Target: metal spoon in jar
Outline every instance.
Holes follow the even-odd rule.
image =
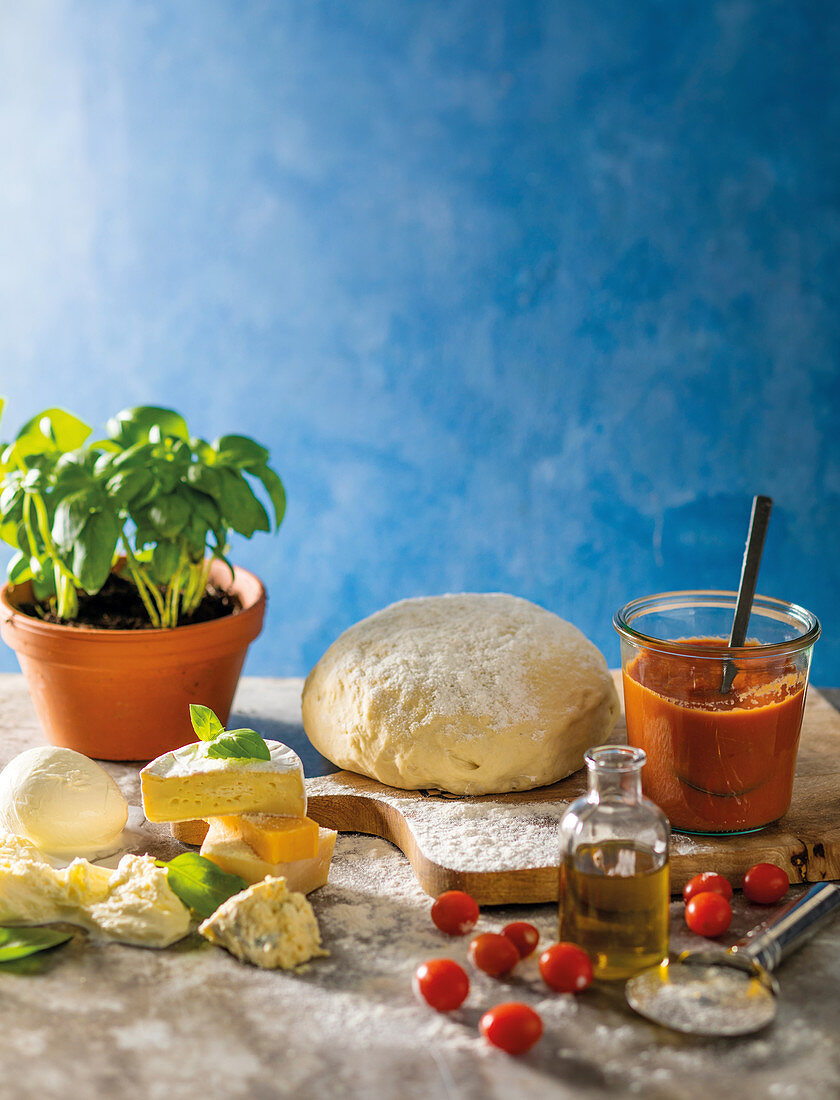
[[[754,497],[733,622],[729,643],[730,648],[743,646],[746,638],[769,519],[773,503],[772,498],[766,496],[758,495]],[[725,660],[720,687],[720,695],[728,694],[738,670],[733,660]]]
[[[775,1017],[778,984],[769,972],[840,911],[840,885],[820,882],[799,898],[783,907],[768,920],[760,924],[729,950],[715,949],[685,952],[675,961],[642,972],[627,982],[625,990],[628,1003],[635,1011],[656,1023],[680,1032],[711,1036],[735,1036],[757,1031],[769,1024]]]

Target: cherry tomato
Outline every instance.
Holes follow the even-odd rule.
[[[539,933],[535,926],[527,922],[519,921],[510,923],[503,928],[502,934],[512,941],[518,952],[520,958],[526,958],[533,953],[539,941]]]
[[[519,960],[520,956],[515,944],[507,936],[496,933],[482,933],[473,939],[469,946],[469,955],[471,960],[477,968],[494,977],[498,977],[510,972]]]
[[[696,893],[688,902],[685,911],[685,919],[688,926],[693,932],[706,937],[717,937],[727,930],[731,922],[732,916],[732,910],[730,902],[720,894],[712,892]]]
[[[451,959],[441,958],[426,961],[416,968],[413,978],[414,994],[439,1012],[447,1012],[459,1008],[469,994],[469,979],[463,968]]]
[[[543,1026],[541,1018],[530,1006],[520,1002],[504,1002],[493,1007],[483,1014],[479,1023],[479,1030],[488,1042],[510,1054],[520,1054],[530,1050],[543,1034]]]
[[[442,893],[433,903],[431,909],[431,916],[434,923],[440,930],[449,935],[463,935],[472,930],[479,918],[479,907],[471,895],[461,891],[454,890]]]
[[[732,900],[733,888],[727,879],[715,872],[704,872],[693,877],[686,885],[683,890],[683,898],[686,903],[695,895],[705,892],[711,892],[719,894],[728,900]]]
[[[743,880],[743,892],[750,902],[762,904],[773,904],[782,899],[789,887],[789,879],[787,874],[782,868],[770,863],[759,863],[749,868]]]
[[[575,944],[562,942],[549,947],[539,957],[539,968],[542,978],[549,987],[558,992],[573,993],[581,991],[587,987],[593,979],[593,969],[591,959],[585,951]]]

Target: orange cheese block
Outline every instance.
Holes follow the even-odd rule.
[[[318,851],[318,824],[307,816],[298,818],[257,813],[247,813],[240,815],[225,815],[209,818],[208,823],[212,826],[216,840],[238,840],[244,842],[264,861],[273,864],[284,863],[315,857]]]
[[[217,831],[217,819],[213,819],[201,848],[201,855],[215,863],[224,870],[241,877],[251,884],[259,882],[267,876],[274,878],[284,877],[290,890],[307,894],[327,883],[331,860],[337,836],[337,832],[321,828],[318,832],[317,854],[313,857],[285,862],[271,863],[260,858],[249,846],[239,839],[222,839]]]

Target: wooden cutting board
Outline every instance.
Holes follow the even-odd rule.
[[[462,799],[427,791],[401,791],[346,771],[308,779],[309,815],[323,826],[341,831],[373,834],[396,844],[408,858],[423,889],[433,897],[446,889],[464,889],[485,905],[550,902],[558,899],[558,859],[557,824],[567,805],[587,789],[584,770],[555,785],[521,793]],[[756,834],[728,837],[692,837],[674,834],[671,851],[671,886],[675,894],[698,871],[714,870],[730,878],[736,886],[750,865],[766,860],[786,868],[792,881],[810,882],[840,878],[840,714],[814,689],[810,689],[806,706],[791,809],[781,821]],[[624,709],[611,741],[625,742]],[[614,673],[621,695],[619,672]]]

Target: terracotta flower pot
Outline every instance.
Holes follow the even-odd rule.
[[[222,562],[213,562],[211,580],[238,595],[242,608],[238,613],[208,622],[169,629],[111,630],[48,623],[22,613],[18,606],[32,599],[30,585],[4,586],[0,592],[0,636],[15,650],[41,724],[49,741],[102,760],[147,760],[195,740],[189,717],[189,703],[209,705],[226,724],[247,649],[262,628],[267,595],[260,580],[247,570],[236,568],[234,582]]]

